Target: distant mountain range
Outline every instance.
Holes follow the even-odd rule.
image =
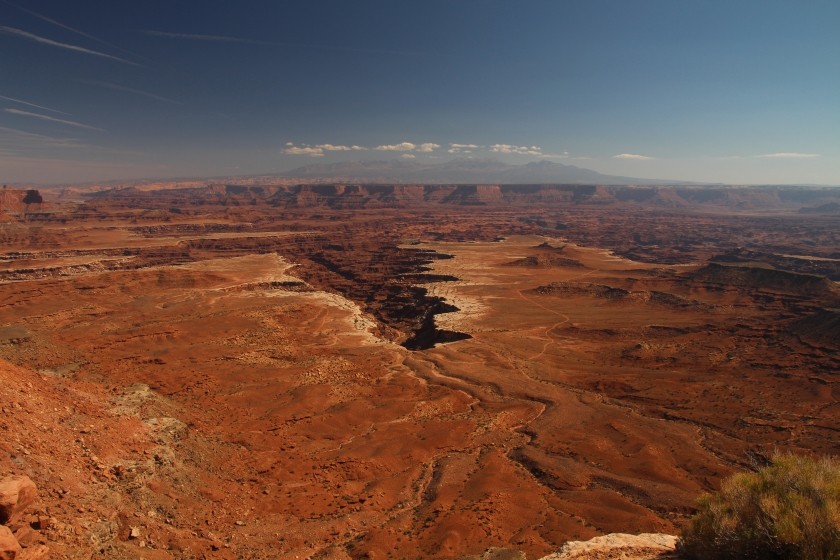
[[[607,175],[588,169],[544,160],[520,165],[510,164],[493,159],[459,158],[444,162],[432,163],[410,160],[361,161],[306,165],[287,172],[283,176],[312,179],[339,180],[369,183],[473,184],[543,184],[548,183],[571,184],[630,185],[686,184],[681,181],[668,181],[656,179],[645,179]]]

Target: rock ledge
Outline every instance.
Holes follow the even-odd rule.
[[[671,535],[654,533],[647,533],[636,535],[617,533],[596,537],[587,541],[571,541],[564,544],[559,552],[548,555],[539,560],[647,560],[672,557],[676,547],[677,537]]]

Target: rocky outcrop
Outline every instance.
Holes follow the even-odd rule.
[[[613,533],[582,541],[568,541],[556,552],[543,557],[538,560],[661,560],[677,558],[676,549],[678,538],[671,535],[659,533],[643,533],[638,535],[619,533]],[[491,548],[481,554],[463,557],[459,560],[526,560],[526,554],[520,550],[504,548]]]
[[[832,282],[826,278],[816,275],[795,273],[762,266],[732,265],[713,262],[691,274],[691,278],[696,281],[740,289],[759,290],[799,296],[822,296],[831,295],[833,291]]]
[[[26,509],[33,504],[37,496],[37,490],[35,485],[29,477],[22,475],[20,476],[13,476],[0,480],[0,523],[4,524],[9,524],[15,522]]]
[[[38,190],[30,189],[16,189],[2,188],[0,191],[0,214],[14,214],[21,213],[33,208],[38,208],[43,202],[43,198]]]
[[[23,517],[29,507],[32,506],[37,498],[37,488],[31,479],[23,474],[4,478],[0,480],[0,560],[43,560],[48,558],[49,548],[36,542],[37,536],[34,528],[41,528],[40,518],[29,524]]]
[[[645,533],[636,535],[617,533],[596,537],[587,541],[571,541],[564,544],[558,552],[545,557],[540,560],[648,560],[673,557],[677,541],[677,537],[671,535],[655,533]]]
[[[19,557],[22,551],[22,548],[12,532],[7,526],[0,526],[0,560],[14,560]]]

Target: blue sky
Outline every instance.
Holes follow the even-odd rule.
[[[280,172],[305,164],[345,160],[402,158],[440,162],[456,157],[493,157],[517,164],[544,159],[627,176],[734,183],[840,183],[840,1],[725,1],[489,0],[197,1],[102,2],[53,0],[0,0],[0,182],[63,182],[150,177],[209,176]]]

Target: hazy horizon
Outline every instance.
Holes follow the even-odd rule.
[[[457,157],[494,157],[511,165],[546,160],[618,176],[725,184],[840,184],[840,36],[836,32],[840,6],[835,2],[617,2],[480,1],[407,3],[322,1],[293,6],[257,0],[244,7],[222,2],[107,4],[0,0],[0,72],[7,77],[0,86],[0,183],[56,184],[100,181],[279,174],[313,162],[402,159],[435,164]]]

